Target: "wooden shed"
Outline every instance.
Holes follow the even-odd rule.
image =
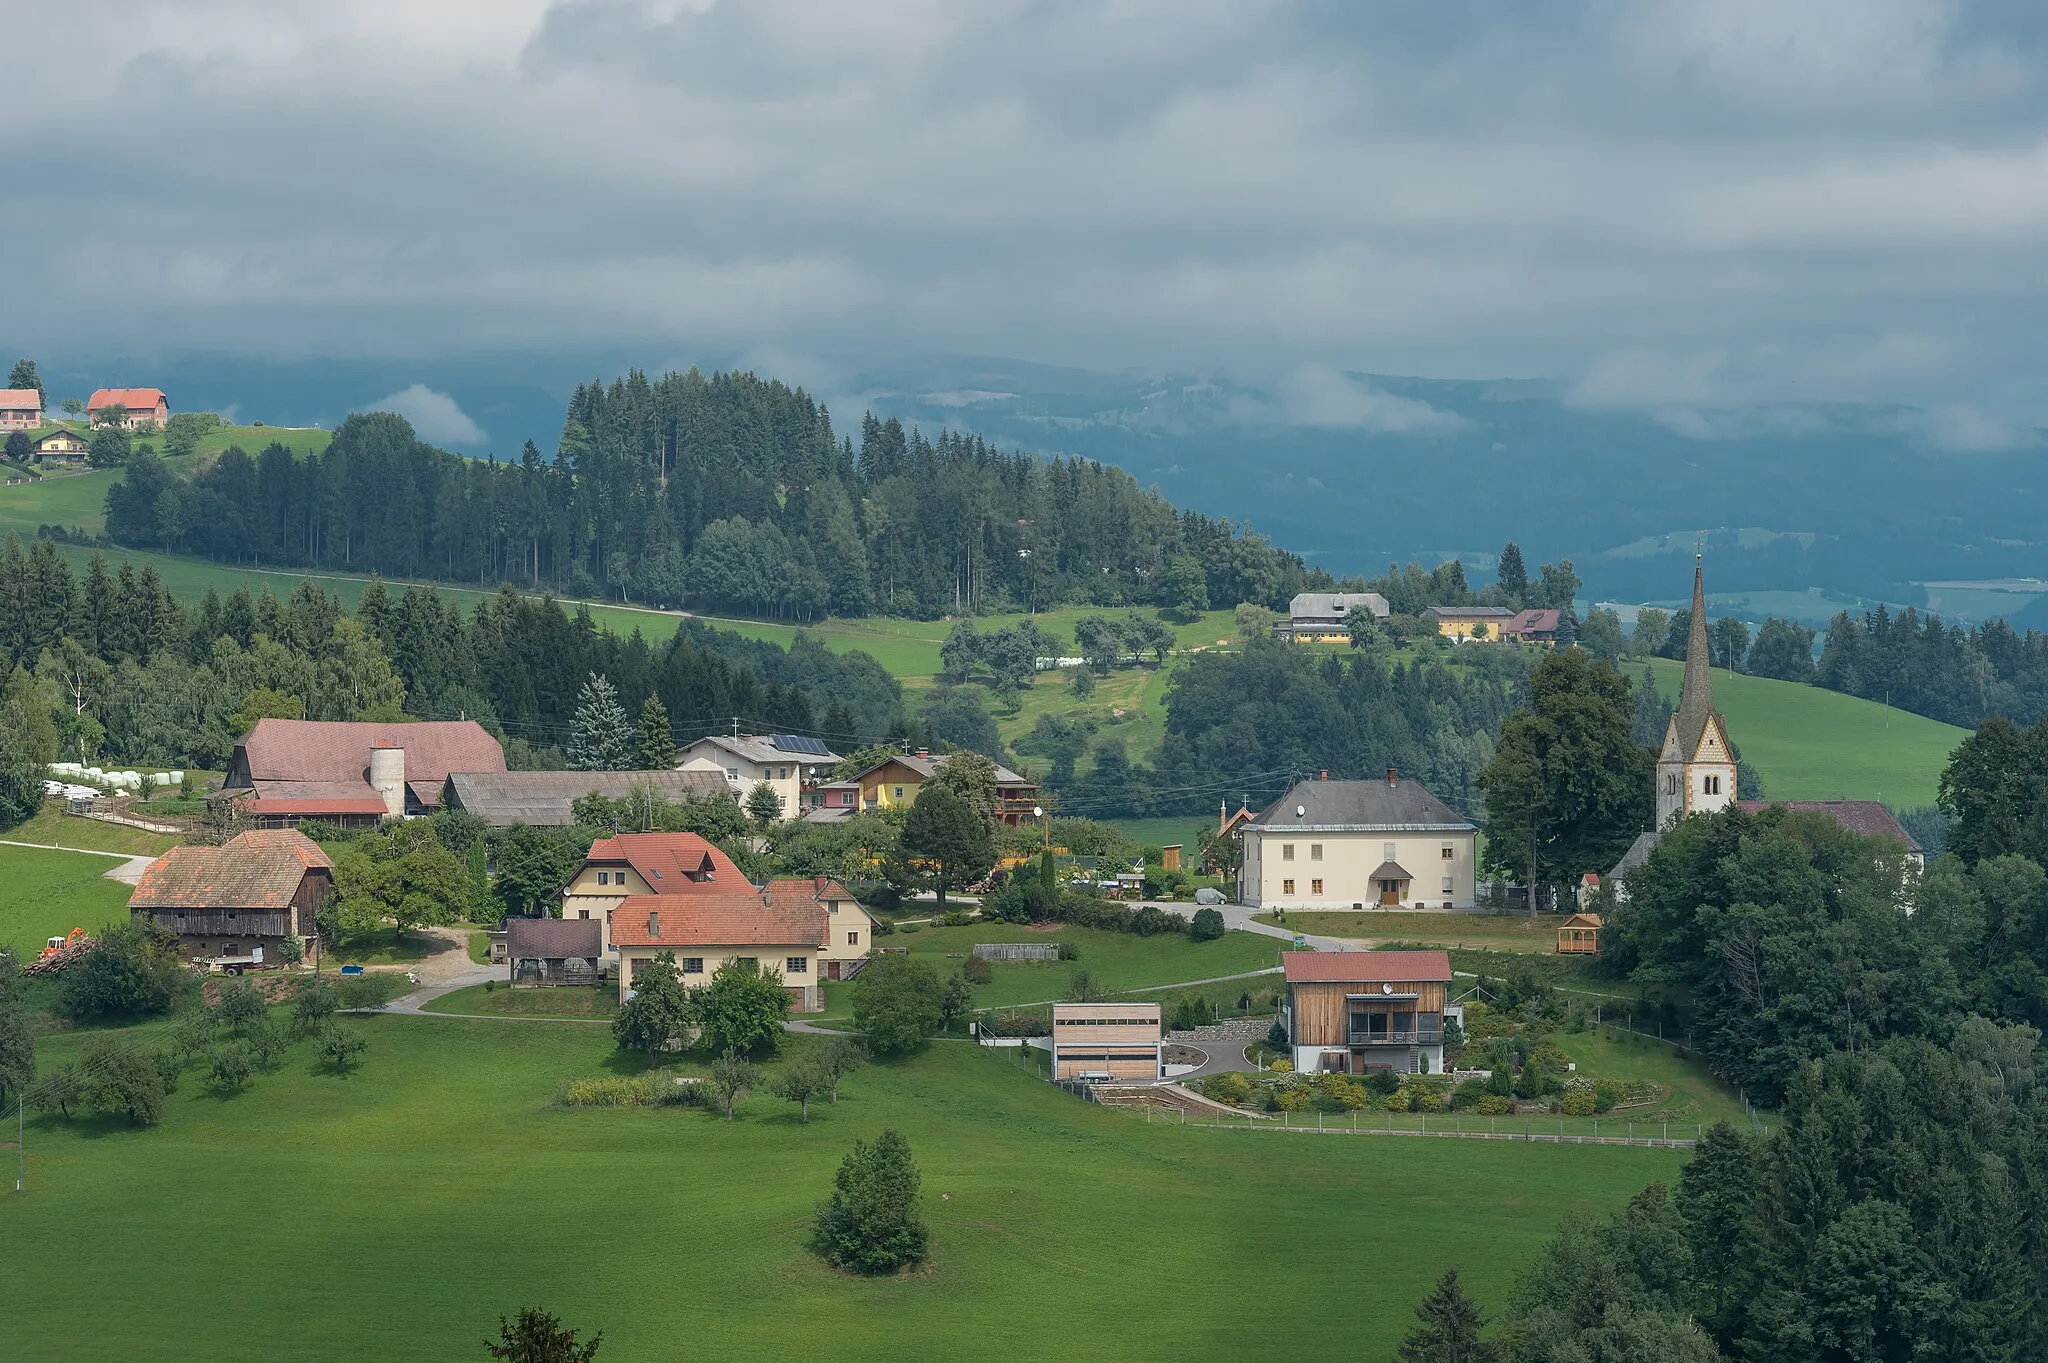
[[[1576,913],[1563,922],[1557,930],[1557,953],[1562,954],[1599,954],[1598,934],[1603,925],[1602,916],[1592,913]]]
[[[506,920],[506,953],[512,984],[561,985],[588,985],[595,982],[601,949],[599,924],[596,920],[511,917]]]

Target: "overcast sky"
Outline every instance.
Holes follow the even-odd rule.
[[[1937,408],[1992,442],[2048,416],[2040,385],[2048,312],[2048,6],[2036,0],[1719,0],[1068,3],[1064,0],[576,0],[73,0],[9,7],[10,69],[0,344],[67,355],[212,350],[330,357],[644,346],[651,366],[704,351],[788,358],[973,353],[1121,370],[1213,369],[1251,377],[1341,371],[1564,378],[1589,405],[1820,399],[1903,401]]]

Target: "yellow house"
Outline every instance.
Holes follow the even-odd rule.
[[[37,460],[75,462],[86,458],[88,453],[88,439],[79,432],[64,427],[60,427],[32,440],[32,451]]]
[[[921,752],[884,759],[857,776],[860,808],[865,811],[903,807],[913,804],[923,783],[945,765],[948,756]],[[997,763],[996,774],[999,818],[1013,827],[1032,814],[1037,795],[1037,785]]]
[[[768,904],[779,911],[799,911],[808,906],[823,906],[827,916],[826,942],[820,952],[824,980],[837,981],[850,975],[849,964],[865,958],[872,945],[873,919],[841,884],[827,877],[820,876],[809,879],[775,879],[769,881],[762,892]]]
[[[586,859],[562,889],[562,919],[592,919],[606,925],[601,931],[601,952],[611,954],[608,919],[611,909],[630,896],[679,894],[699,890],[753,890],[743,873],[725,853],[697,834],[679,832],[622,834],[594,842]]]
[[[1458,641],[1499,641],[1506,625],[1516,618],[1516,613],[1498,606],[1473,606],[1469,607],[1431,607],[1422,614],[1434,622],[1438,636]]]
[[[619,956],[621,1002],[627,998],[647,963],[666,953],[671,954],[687,988],[703,988],[721,966],[734,959],[750,961],[764,974],[774,974],[789,992],[791,1012],[815,1012],[823,1010],[822,980],[829,915],[819,903],[777,906],[751,888],[628,897],[610,910],[608,935]]]

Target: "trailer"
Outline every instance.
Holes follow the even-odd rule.
[[[224,955],[207,958],[197,962],[208,973],[217,973],[239,977],[243,972],[264,968],[264,956],[262,946],[255,946],[248,955]]]

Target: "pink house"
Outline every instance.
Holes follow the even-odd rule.
[[[97,424],[105,410],[119,408],[124,412],[120,422],[126,429],[135,430],[147,427],[162,428],[167,422],[169,413],[166,395],[161,390],[153,388],[131,388],[127,389],[101,389],[94,392],[87,403],[88,417]]]
[[[0,430],[32,430],[42,425],[42,394],[36,389],[0,390]]]

